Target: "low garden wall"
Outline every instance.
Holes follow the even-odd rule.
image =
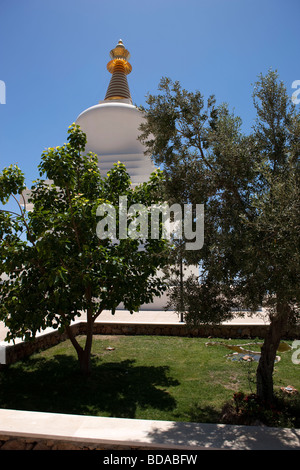
[[[236,324],[220,325],[204,325],[192,328],[183,323],[174,324],[154,323],[133,323],[97,322],[94,326],[94,334],[103,335],[145,335],[176,336],[205,337],[223,338],[226,339],[264,338],[269,325],[259,324],[248,324],[240,325]],[[6,364],[10,364],[29,356],[37,351],[46,349],[55,345],[67,339],[67,335],[56,330],[38,336],[35,340],[13,344],[8,343],[5,347]],[[85,322],[79,322],[72,325],[73,332],[76,336],[85,334],[86,325]],[[283,339],[299,339],[300,335],[300,325],[287,333]]]
[[[142,445],[134,447],[129,445],[122,446],[118,445],[90,444],[82,442],[81,443],[69,441],[51,439],[31,438],[23,438],[16,436],[0,436],[0,451],[5,450],[15,451],[20,450],[44,450],[48,451],[53,450],[69,450],[73,451],[80,450],[127,450],[125,451],[146,450]]]
[[[121,444],[115,443],[117,444],[108,443],[110,444],[101,443],[79,442],[75,439],[68,440],[51,438],[41,438],[37,437],[33,438],[26,438],[17,436],[17,431],[15,435],[8,436],[0,434],[0,451],[8,450],[13,451],[37,450],[56,451],[58,450],[63,451],[83,451],[89,450],[93,451],[97,450],[106,451],[132,451],[155,450],[159,449],[161,447],[156,445],[150,446],[146,446],[142,443],[134,445],[128,443]],[[168,449],[167,445],[162,449]],[[179,444],[178,449],[182,448]],[[173,449],[172,445],[171,449]]]

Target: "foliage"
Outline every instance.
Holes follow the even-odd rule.
[[[246,394],[243,392],[238,392],[233,395],[232,403],[227,403],[223,408],[223,414],[224,422],[228,424],[259,425],[263,424],[264,425],[274,427],[293,427],[295,422],[295,418],[290,412],[289,407],[285,406],[278,400],[276,405],[272,402],[265,402],[256,393]]]
[[[253,101],[257,114],[257,119],[250,135],[242,133],[242,120],[229,111],[228,105],[217,105],[214,97],[209,97],[206,104],[203,97],[198,91],[192,93],[182,89],[179,83],[166,78],[161,79],[157,96],[149,95],[145,109],[146,123],[141,127],[142,133],[141,138],[155,162],[163,164],[166,177],[166,193],[169,201],[182,203],[205,204],[205,237],[203,249],[196,251],[184,250],[185,238],[179,243],[180,256],[174,256],[175,261],[183,258],[189,263],[199,265],[199,276],[186,279],[182,290],[181,280],[177,279],[173,293],[173,306],[184,308],[186,321],[191,324],[220,322],[233,316],[233,311],[247,309],[253,312],[263,305],[269,313],[271,321],[269,335],[266,339],[259,370],[258,394],[272,397],[272,372],[276,351],[280,338],[290,323],[298,321],[300,316],[300,272],[299,227],[300,213],[299,182],[300,116],[275,72],[270,71],[266,76],[260,75],[253,92]]]
[[[132,189],[130,179],[123,164],[117,163],[106,177],[101,176],[97,165],[98,157],[92,153],[85,153],[86,136],[75,124],[68,129],[68,143],[56,148],[49,148],[43,152],[39,167],[40,177],[45,175],[46,179],[38,179],[32,187],[29,202],[33,203],[33,210],[29,212],[19,204],[20,214],[13,214],[6,211],[0,211],[1,242],[0,246],[1,272],[7,275],[1,286],[0,318],[9,329],[8,339],[19,337],[27,339],[34,338],[38,330],[49,327],[65,329],[72,334],[68,327],[73,320],[83,312],[87,313],[88,332],[86,345],[83,349],[71,335],[71,339],[85,370],[88,371],[92,336],[92,325],[104,309],[114,311],[121,301],[130,312],[137,311],[142,303],[151,301],[155,295],[159,295],[165,288],[163,280],[156,275],[157,269],[166,262],[166,242],[162,240],[142,240],[145,249],[139,249],[139,239],[123,238],[119,243],[107,238],[100,239],[97,234],[97,207],[106,202],[118,209],[119,196],[127,196],[128,205],[139,203],[147,206],[160,201],[160,186],[163,178],[160,172],[153,173],[148,182]],[[4,170],[0,176],[1,202],[5,203],[12,192],[22,194],[24,187],[24,178],[17,166]],[[26,239],[21,234],[24,230]]]
[[[199,92],[191,93],[181,88],[178,82],[173,83],[170,79],[162,79],[158,89],[164,93],[148,97],[148,109],[144,109],[148,121],[143,126],[141,139],[147,146],[156,163],[163,163],[166,176],[166,193],[169,200],[184,203],[205,203],[205,245],[198,253],[185,251],[183,255],[188,262],[199,263],[201,270],[200,283],[188,280],[186,286],[192,295],[185,295],[187,312],[193,311],[193,299],[199,290],[199,298],[209,300],[228,315],[231,309],[245,305],[255,311],[264,301],[272,306],[273,296],[281,290],[292,310],[299,301],[299,247],[298,243],[299,225],[299,146],[300,119],[281,84],[277,84],[277,75],[271,71],[267,77],[261,77],[255,87],[254,100],[258,115],[257,123],[253,133],[247,137],[241,130],[242,120],[230,113],[226,105],[216,106],[214,97],[209,97],[205,108],[203,96]],[[209,302],[204,302],[198,316],[204,322]],[[197,319],[192,314],[192,322]]]

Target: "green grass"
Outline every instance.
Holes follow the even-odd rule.
[[[254,381],[257,363],[230,361],[226,356],[232,352],[221,344],[208,346],[204,343],[211,341],[218,341],[227,344],[245,344],[251,342],[239,340],[234,341],[202,338],[187,338],[151,336],[95,336],[92,355],[92,375],[86,379],[81,375],[72,345],[67,341],[8,367],[0,372],[0,407],[4,408],[129,418],[181,421],[219,422],[222,407],[238,390],[247,393],[255,392]],[[300,391],[300,366],[292,363],[292,350],[280,354],[282,360],[275,365],[274,379],[275,389],[291,384]],[[116,349],[107,351],[108,345]]]

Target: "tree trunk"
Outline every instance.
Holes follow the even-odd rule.
[[[87,326],[85,346],[86,347],[82,348],[76,339],[74,335],[70,326],[66,326],[66,331],[70,340],[76,351],[78,359],[81,372],[86,376],[90,375],[91,371],[91,366],[90,362],[92,345],[93,333],[93,320],[92,316],[89,311],[87,314]]]
[[[94,324],[92,316],[92,313],[88,308],[87,313],[87,325],[85,346],[78,355],[80,366],[82,373],[86,376],[90,375],[91,371],[91,365],[90,361],[91,357],[92,342],[93,336],[93,326]]]
[[[88,376],[90,375],[91,371],[90,358],[91,354],[91,350],[85,348],[80,351],[77,353],[80,367],[80,369],[83,375],[87,377]]]
[[[284,303],[278,303],[276,314],[272,317],[261,351],[261,355],[256,374],[257,384],[257,395],[263,400],[268,403],[272,403],[274,401],[273,378],[274,364],[280,341],[286,330],[288,322],[289,312],[289,306]]]

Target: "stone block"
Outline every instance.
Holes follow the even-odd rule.
[[[14,450],[12,451],[19,450],[27,450],[27,445],[25,440],[15,439],[9,439],[2,445],[1,450]]]

